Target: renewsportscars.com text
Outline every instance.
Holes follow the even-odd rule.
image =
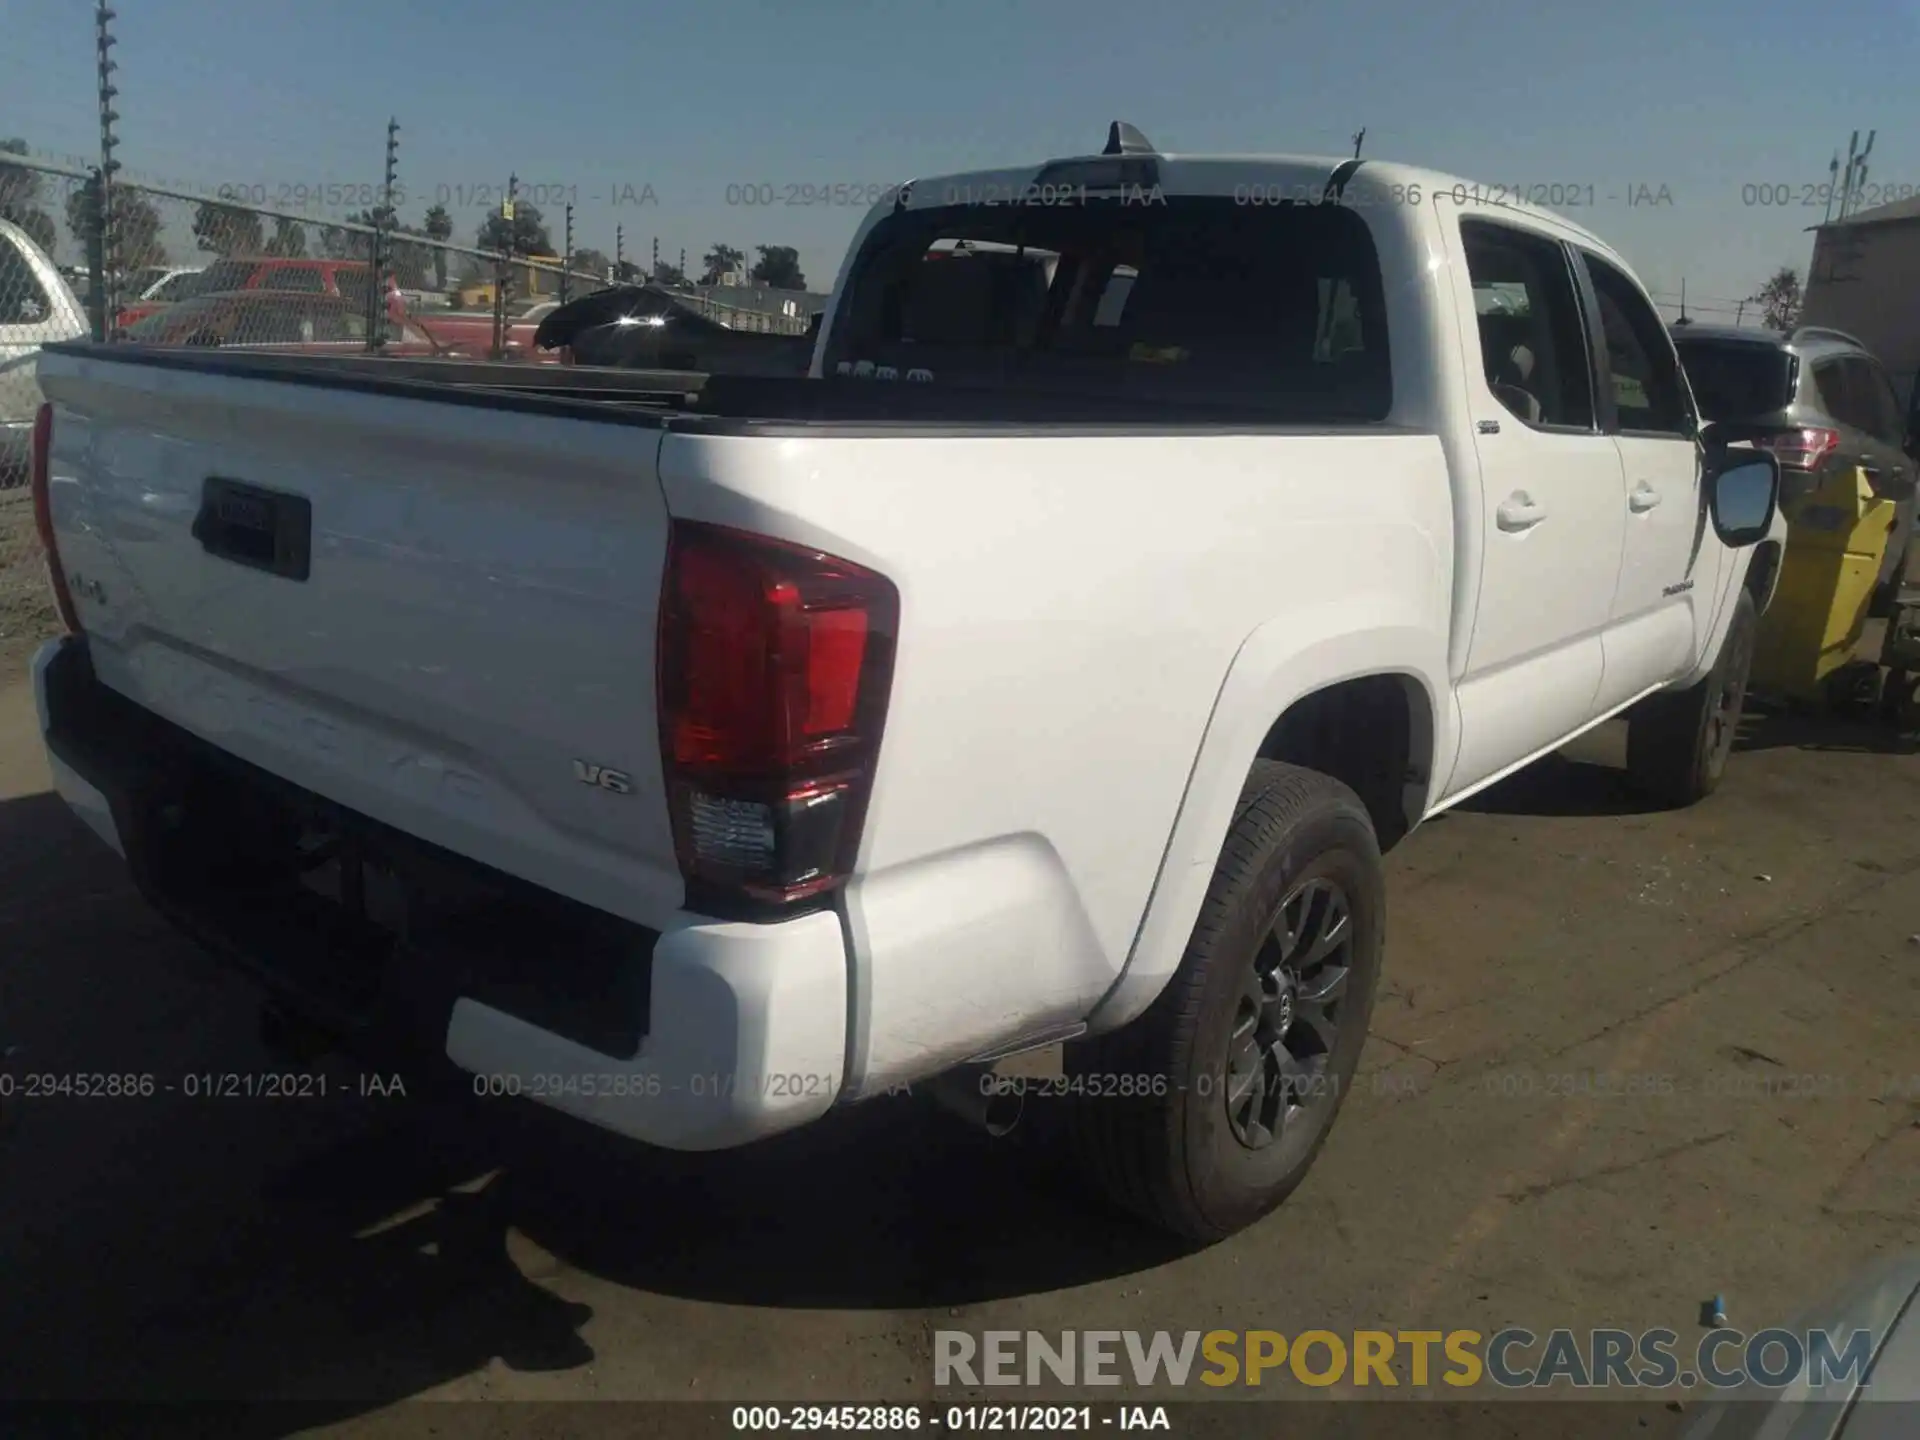
[[[1154,1385],[1358,1387],[1492,1386],[1511,1390],[1760,1386],[1770,1388],[1863,1379],[1875,1340],[1871,1331],[1711,1330],[1687,1344],[1673,1330],[1553,1329],[1542,1335],[1514,1326],[1487,1336],[1472,1330],[1307,1330],[1290,1336],[1273,1330],[1225,1331],[935,1331],[935,1386]]]

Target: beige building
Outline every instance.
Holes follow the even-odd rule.
[[[1817,227],[1800,322],[1840,329],[1858,338],[1883,361],[1904,403],[1909,402],[1920,366],[1920,196],[1848,215],[1847,219]]]

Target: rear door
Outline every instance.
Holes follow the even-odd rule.
[[[1614,264],[1584,249],[1580,253],[1591,333],[1601,360],[1600,412],[1619,450],[1625,483],[1623,559],[1607,622],[1605,674],[1598,701],[1600,711],[1612,710],[1690,669],[1706,636],[1717,592],[1719,546],[1709,545],[1697,421],[1669,333],[1639,285]]]
[[[1462,339],[1475,350],[1465,358],[1483,500],[1483,561],[1475,623],[1459,694],[1463,743],[1448,791],[1455,794],[1552,745],[1590,721],[1603,670],[1602,636],[1618,579],[1625,515],[1619,451],[1597,425],[1593,372],[1568,245],[1530,217],[1478,205],[1456,225],[1442,224],[1455,256],[1456,302],[1477,323]]]

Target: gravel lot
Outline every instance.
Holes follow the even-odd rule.
[[[58,629],[58,618],[48,589],[43,560],[34,527],[30,493],[23,485],[0,490],[0,673],[11,677],[19,672],[32,645]]]
[[[1305,1187],[1268,1222],[1208,1252],[1181,1256],[1126,1222],[1086,1212],[1029,1164],[1017,1142],[974,1138],[908,1101],[876,1103],[752,1151],[697,1159],[649,1155],[509,1101],[51,1101],[19,1106],[0,1161],[0,1397],[304,1400],[310,1409],[262,1414],[249,1434],[419,1435],[451,1415],[406,1400],[928,1398],[933,1328],[1327,1328],[1672,1327],[1690,1345],[1702,1299],[1723,1292],[1740,1328],[1776,1322],[1860,1262],[1920,1245],[1920,1103],[1896,1086],[1920,1066],[1920,760],[1913,746],[1877,729],[1772,717],[1754,724],[1719,796],[1685,814],[1641,813],[1620,789],[1613,726],[1420,832],[1391,856],[1388,970],[1362,1084]],[[19,1070],[186,1073],[261,1068],[251,996],[145,912],[104,849],[49,794],[24,684],[0,690],[0,1029]],[[1596,1434],[1675,1435],[1696,1402],[1583,1406]],[[585,1433],[592,1412],[490,1407],[487,1436]],[[1542,1433],[1499,1399],[1429,1433]],[[1673,1076],[1666,1095],[1592,1095],[1553,1077]],[[1348,1405],[1287,1433],[1354,1433]]]

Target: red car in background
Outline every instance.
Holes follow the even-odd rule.
[[[281,257],[226,257],[211,264],[193,280],[180,300],[215,294],[255,290],[344,297],[364,304],[371,266],[364,260],[318,259]],[[126,329],[170,307],[167,302],[145,301],[124,307],[115,321],[118,328]],[[396,284],[388,282],[387,309],[391,320],[403,320],[407,311]]]
[[[412,315],[411,319],[441,344],[458,346],[462,352],[486,358],[491,350],[493,334],[493,319],[490,311],[423,311]],[[504,330],[505,358],[526,358],[541,363],[558,363],[560,357],[554,352],[542,352],[535,349],[534,338],[542,320],[560,306],[560,301],[548,299],[531,303],[507,320]]]
[[[345,296],[256,290],[204,295],[180,301],[125,328],[124,340],[148,345],[238,348],[306,353],[366,353],[368,321],[361,303]],[[397,357],[474,357],[465,345],[441,345],[411,320],[389,321],[388,340],[381,353]]]

